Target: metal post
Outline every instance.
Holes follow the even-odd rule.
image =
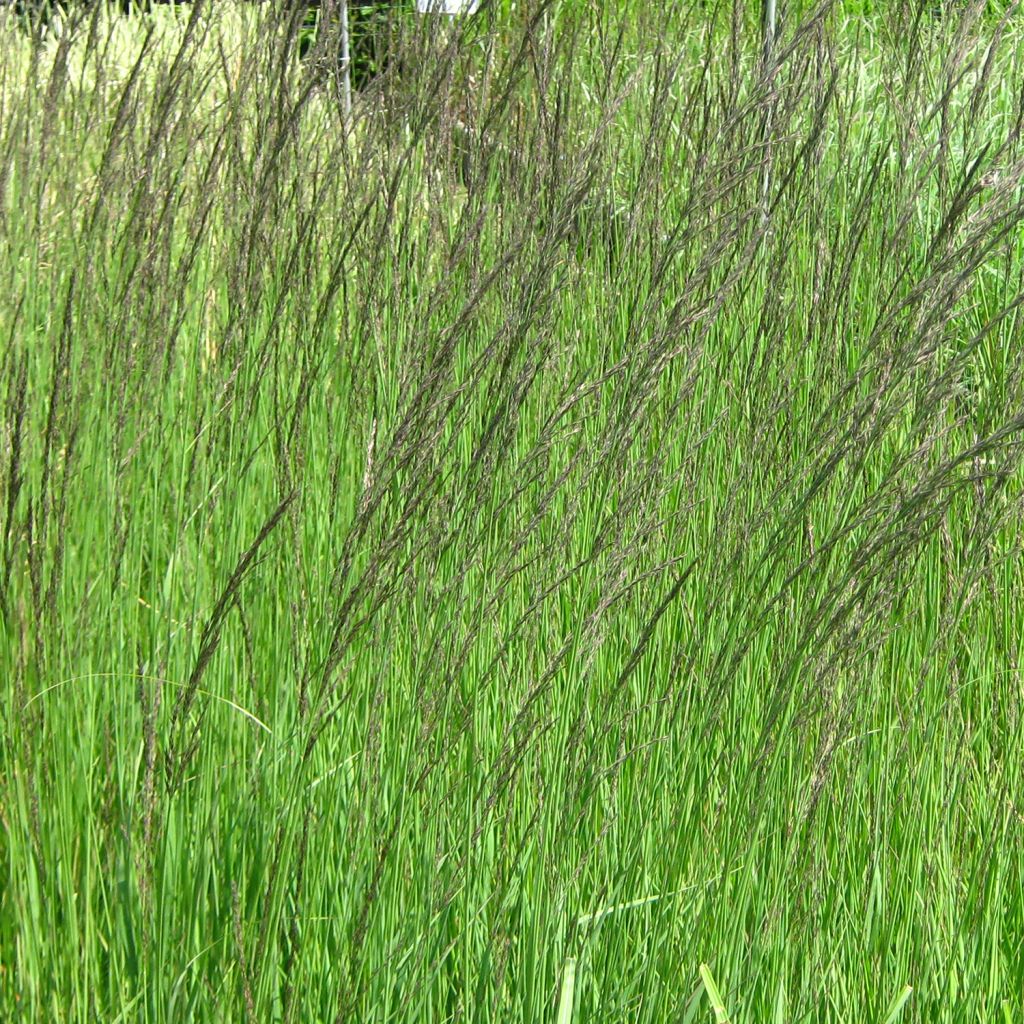
[[[350,42],[347,0],[340,0],[341,59],[343,68],[342,89],[342,97],[343,113],[347,122],[350,118],[352,105],[351,67]]]
[[[763,0],[763,72],[766,77],[770,74],[776,31],[776,0]],[[762,183],[763,220],[767,221],[769,197],[770,193],[772,114],[771,101],[769,97],[764,124],[764,165]]]
[[[771,59],[776,29],[776,0],[764,0],[763,14],[764,18],[764,30],[763,51],[766,70]]]

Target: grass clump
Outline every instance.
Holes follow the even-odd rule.
[[[597,5],[539,0],[457,21],[400,20],[387,69],[346,115],[330,37],[299,59],[302,11],[204,2],[121,21],[99,6],[54,32],[26,34],[0,11],[0,709],[0,1009],[6,1019],[136,1021],[942,1021],[1017,1020],[1024,1011],[1020,721],[1022,353],[1022,22],[976,2],[938,18],[914,3],[852,13],[835,2],[783,15],[767,62],[746,4]]]

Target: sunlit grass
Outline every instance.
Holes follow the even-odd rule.
[[[766,70],[749,10],[509,4],[443,35],[412,19],[397,26],[396,59],[344,123],[329,31],[306,63],[295,59],[301,19],[273,6],[198,5],[126,20],[103,13],[33,39],[0,13],[0,674],[5,725],[0,753],[0,1016],[31,1021],[320,1021],[1018,1021],[1024,1014],[1021,704],[1022,169],[1020,20],[897,8],[856,17],[836,6],[781,21],[777,66]]]

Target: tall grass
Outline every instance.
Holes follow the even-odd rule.
[[[836,4],[782,17],[767,62],[749,5],[518,3],[452,26],[400,22],[394,59],[345,120],[329,36],[298,61],[301,10],[205,3],[124,21],[96,6],[57,32],[26,34],[0,12],[0,671],[3,723],[0,751],[0,1011],[6,1020],[89,1021],[989,1021],[1024,1017],[1021,707],[1022,173],[1022,21],[976,3],[938,17],[912,4],[850,17]]]

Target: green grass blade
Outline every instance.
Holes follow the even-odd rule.
[[[888,1009],[884,1018],[883,1024],[895,1024],[914,989],[909,985],[905,985],[898,995],[893,1000]]]
[[[774,1015],[774,1024],[784,1024],[786,1008],[786,995],[784,983],[780,978],[776,999]]]
[[[701,964],[699,970],[700,976],[702,980],[715,1014],[716,1024],[729,1024],[728,1013],[721,995],[709,968],[706,964]]]
[[[563,971],[560,999],[557,1020],[557,1024],[571,1024],[572,1019],[575,987],[576,959],[571,957],[566,960]]]

